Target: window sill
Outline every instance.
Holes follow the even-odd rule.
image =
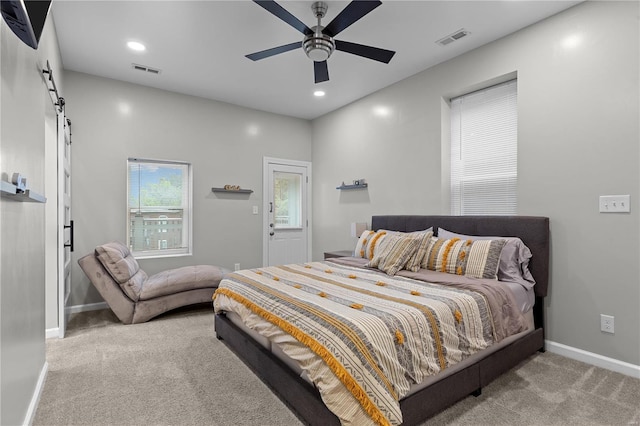
[[[193,254],[192,252],[184,253],[164,253],[152,254],[144,252],[132,252],[132,254],[136,260],[145,259],[153,259],[166,258],[183,257],[192,256]]]

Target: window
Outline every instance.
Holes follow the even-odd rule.
[[[455,215],[508,215],[517,213],[517,81],[513,80],[508,82],[462,96],[451,100],[451,213]]]
[[[298,228],[302,228],[301,215],[302,206],[301,202],[302,180],[302,175],[298,173],[280,172],[276,171],[274,174],[274,190],[275,212],[275,228],[279,229]]]
[[[129,158],[127,176],[128,187],[127,226],[127,244],[135,257],[152,257],[191,254],[191,165],[187,163],[137,159]]]

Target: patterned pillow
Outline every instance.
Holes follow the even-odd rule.
[[[404,269],[408,270],[412,272],[417,272],[420,268],[426,255],[433,233],[432,230],[416,232],[408,234],[418,239],[419,241],[417,248],[409,259]]]
[[[423,262],[421,266],[426,269],[477,278],[497,279],[497,273],[501,251],[506,243],[505,239],[487,240],[463,240],[458,238],[442,239],[432,237]]]
[[[395,275],[399,270],[403,268],[417,249],[421,240],[413,236],[392,234],[386,236],[378,248],[375,252],[373,257],[366,266],[376,268],[385,272],[391,276]]]
[[[438,236],[445,239],[454,238],[477,240],[500,239],[505,239],[506,241],[500,256],[500,260],[497,275],[499,280],[518,283],[528,289],[533,288],[535,281],[529,269],[529,264],[532,254],[530,250],[523,242],[520,238],[515,237],[477,236],[473,236],[453,233],[442,228],[438,228]]]
[[[383,240],[387,233],[386,231],[380,231],[376,232],[371,230],[365,230],[360,237],[357,244],[354,252],[354,256],[364,258],[371,260],[374,256],[375,249]]]

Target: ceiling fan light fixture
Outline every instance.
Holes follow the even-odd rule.
[[[327,60],[331,55],[335,49],[335,43],[332,38],[321,33],[319,34],[316,33],[306,36],[302,44],[303,49],[309,58],[316,62],[321,62]]]

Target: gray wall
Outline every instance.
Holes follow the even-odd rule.
[[[194,264],[214,264],[233,269],[234,263],[240,263],[242,268],[262,265],[262,164],[263,156],[311,161],[311,125],[309,121],[253,110],[227,104],[74,72],[65,72],[67,112],[72,121],[72,215],[75,224],[76,248],[73,261],[71,305],[81,305],[103,301],[77,265],[77,258],[92,251],[96,245],[113,240],[125,241],[126,221],[126,160],[131,157],[187,161],[193,164],[193,235],[194,243],[193,256],[140,260],[141,267],[150,274],[169,268]],[[250,196],[211,193],[211,188],[232,184],[255,190]],[[259,206],[259,215],[252,215],[252,206]]]
[[[0,261],[0,424],[13,425],[29,421],[29,405],[37,391],[38,379],[45,367],[45,239],[45,204],[19,202],[0,198],[0,234],[1,238]],[[37,52],[23,44],[8,28],[4,20],[0,20],[0,167],[3,180],[10,180],[13,173],[18,171],[27,177],[27,186],[35,192],[46,195],[50,202],[56,203],[56,193],[45,193],[44,174],[45,152],[45,111],[52,106],[40,70],[49,59],[56,75],[61,76],[58,45],[52,20],[48,20]]]
[[[314,215],[314,258],[320,259],[324,250],[353,248],[356,241],[349,236],[349,222],[370,222],[371,214],[449,214],[446,171],[441,159],[446,153],[447,99],[517,73],[519,122],[518,141],[518,214],[550,216],[552,247],[550,295],[547,299],[547,339],[635,365],[640,365],[639,206],[639,39],[637,2],[586,2],[530,27],[423,72],[313,121]],[[598,214],[598,196],[608,194],[631,194],[631,214]],[[368,179],[368,190],[336,191],[337,184],[359,178]],[[615,335],[600,332],[600,313],[616,316]],[[576,33],[581,39],[575,48],[563,48],[563,40]],[[389,114],[379,115],[383,107]]]

